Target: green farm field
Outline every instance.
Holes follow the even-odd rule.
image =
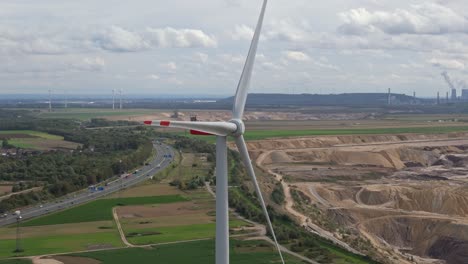
[[[5,131],[0,131],[0,139],[7,139],[8,143],[16,147],[31,149],[44,150],[57,148],[74,149],[80,145],[76,143],[67,141],[61,136],[54,135],[43,132],[28,130],[7,130]]]
[[[133,229],[126,230],[127,238],[130,243],[138,245],[142,245],[163,243],[196,239],[211,238],[215,238],[216,223],[209,223],[207,224],[199,224],[164,227],[155,228],[147,229]],[[237,227],[249,225],[243,221],[235,220],[230,220],[230,227]],[[142,235],[140,234],[150,233],[155,232],[158,234],[150,235]],[[128,234],[132,234],[133,232],[134,236],[129,237]]]
[[[42,138],[42,139],[46,139],[63,140],[64,138],[60,136],[53,135],[43,132],[28,130],[9,130],[5,131],[0,131],[0,137],[7,135],[17,135],[19,136],[24,135]]]
[[[16,240],[14,239],[0,240],[0,258],[4,258],[16,256],[30,256],[55,253],[62,253],[87,250],[99,248],[110,248],[123,247],[118,231],[114,230],[106,233],[89,233],[70,235],[52,235],[43,234],[42,236],[36,237],[23,238],[21,241],[21,245],[25,250],[21,253],[14,253]]]
[[[32,264],[32,261],[28,259],[7,259],[3,260],[0,260],[0,264]]]
[[[151,114],[159,110],[145,109],[129,109],[113,111],[109,109],[101,109],[71,108],[66,109],[57,109],[50,113],[48,112],[42,112],[37,116],[43,118],[62,118],[69,119],[88,120],[93,118],[120,117],[121,115],[123,120],[128,120],[128,116],[135,116]]]
[[[88,253],[76,254],[74,256],[93,258],[99,260],[103,264],[121,264],[134,263],[145,264],[156,263],[175,264],[196,263],[201,263],[206,264],[215,263],[214,244],[213,240],[182,243],[156,246],[150,249],[142,248],[121,249],[117,250],[93,252]],[[279,256],[270,245],[265,242],[251,241],[243,241],[231,240],[231,262],[238,264],[265,264],[280,263]],[[299,264],[304,262],[293,257],[286,255],[286,262],[289,264]]]
[[[462,132],[468,132],[468,126],[437,126],[431,127],[403,127],[385,128],[345,129],[302,130],[289,131],[287,130],[269,130],[261,131],[257,130],[247,131],[244,137],[248,140],[256,140],[269,138],[282,137],[314,136],[333,135],[361,135],[384,134],[401,134],[416,133],[435,134],[439,133]]]
[[[37,226],[61,224],[100,221],[111,220],[113,219],[112,212],[112,208],[117,206],[134,205],[145,205],[156,204],[171,203],[183,201],[187,199],[179,195],[165,195],[167,196],[137,197],[106,199],[98,200],[82,205],[56,213],[28,221],[22,224],[24,226]]]
[[[458,132],[468,132],[468,126],[437,126],[431,127],[427,126],[425,127],[405,127],[383,128],[367,128],[359,129],[361,128],[349,129],[345,128],[341,129],[327,129],[305,130],[251,130],[246,132],[244,136],[245,140],[261,140],[275,138],[280,138],[301,137],[310,136],[357,135],[374,135],[397,134],[438,134]],[[215,143],[215,137],[211,136],[194,136],[179,132],[178,135],[190,137],[194,137]]]

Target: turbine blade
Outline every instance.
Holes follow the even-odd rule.
[[[226,136],[236,132],[237,128],[236,124],[228,122],[202,122],[180,121],[172,121],[154,120],[152,121],[144,121],[144,124],[154,126],[161,127],[165,127],[178,128],[196,131],[202,132],[215,135],[222,136]]]
[[[247,148],[245,141],[242,135],[237,137],[235,137],[235,141],[245,167],[254,184],[256,192],[266,219],[277,249],[280,257],[283,264],[285,263],[281,251],[279,244],[277,240],[266,206],[260,189],[250,157]]]
[[[254,64],[258,45],[259,40],[263,23],[265,12],[268,0],[264,0],[261,12],[257,25],[250,48],[243,70],[241,77],[239,81],[236,93],[234,100],[233,111],[233,119],[241,119],[243,115],[251,79]]]

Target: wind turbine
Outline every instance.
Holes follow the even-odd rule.
[[[112,91],[112,109],[115,110],[115,94],[116,90],[114,88]]]
[[[120,100],[120,102],[119,109],[122,110],[123,109],[122,98],[123,89],[121,88],[119,91],[120,95],[120,99],[119,97]]]
[[[233,137],[242,158],[243,163],[254,184],[256,192],[280,257],[283,264],[284,260],[261,192],[248,151],[243,135],[245,132],[245,126],[242,120],[243,116],[255,59],[259,40],[266,8],[268,0],[264,0],[260,15],[250,48],[236,92],[232,113],[232,119],[228,121],[216,122],[165,121],[159,120],[145,121],[144,124],[160,127],[170,127],[190,130],[191,134],[200,135],[214,135],[217,137],[216,142],[216,264],[229,264],[229,218],[228,195],[227,147],[227,136]]]
[[[49,108],[49,112],[52,112],[52,90],[50,89],[48,90],[49,98],[48,106]]]

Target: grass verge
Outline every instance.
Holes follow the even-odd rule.
[[[21,245],[25,252],[19,253],[13,253],[17,241],[13,239],[9,240],[0,240],[0,257],[7,258],[5,257],[20,256],[30,256],[46,254],[62,253],[102,248],[114,248],[123,246],[118,233],[116,232],[111,232],[109,233],[80,234],[74,235],[67,235],[51,236],[35,237],[21,239]]]
[[[129,242],[133,244],[140,245],[163,243],[208,238],[214,238],[216,225],[215,223],[209,223],[205,224],[198,224],[178,226],[165,227],[142,229],[132,229],[126,230],[126,235]],[[248,226],[248,223],[238,220],[230,221],[230,227]]]

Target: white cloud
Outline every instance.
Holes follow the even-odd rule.
[[[35,92],[36,80],[42,78],[46,87],[134,87],[136,93],[175,88],[169,92],[184,93],[190,89],[206,93],[212,92],[230,94],[240,75],[261,3],[245,0],[210,0],[190,1],[186,0],[139,2],[123,2],[117,5],[108,0],[79,2],[45,0],[40,8],[26,0],[0,5],[0,87],[13,87],[22,92]],[[466,21],[468,13],[463,0],[405,0],[384,1],[378,0],[333,0],[322,2],[277,0],[269,4],[256,63],[252,87],[257,92],[279,91],[285,87],[318,87],[340,91],[374,91],[376,86],[391,86],[402,92],[417,90],[418,94],[435,94],[432,89],[440,89],[439,71],[448,70],[455,80],[468,73],[468,37]],[[166,86],[154,87],[153,83],[162,83]],[[90,94],[99,90],[88,88]],[[119,80],[114,76],[126,76]],[[297,52],[288,55],[285,51]],[[300,72],[309,73],[309,78]]]
[[[100,57],[96,57],[92,58],[86,57],[88,58],[84,58],[80,64],[75,65],[76,68],[84,70],[93,71],[102,71],[106,65],[105,60]]]
[[[272,40],[276,40],[287,41],[291,42],[302,41],[306,39],[308,34],[307,29],[308,26],[306,22],[302,21],[301,23],[297,23],[289,20],[281,19],[283,20],[274,21],[268,25],[266,32],[264,34],[267,39]]]
[[[159,80],[160,78],[160,76],[156,74],[151,74],[147,76],[148,79],[155,80]]]
[[[200,52],[196,52],[198,53],[194,53],[196,54],[194,55],[197,60],[202,63],[206,63],[207,62],[209,57],[208,54]]]
[[[184,83],[183,81],[178,79],[179,78],[173,77],[170,78],[166,81],[171,84],[179,85],[183,85]]]
[[[224,62],[237,64],[241,64],[245,62],[245,56],[241,55],[225,54],[221,54],[220,57]]]
[[[172,61],[162,65],[163,68],[169,73],[175,73],[178,67],[176,63]]]
[[[213,48],[218,46],[216,38],[212,35],[207,34],[201,30],[195,29],[177,29],[170,27],[164,28],[147,28],[144,34],[145,36],[152,45],[156,47],[171,48],[196,48],[194,47]]]
[[[436,67],[443,68],[443,69],[460,70],[464,70],[465,68],[465,64],[457,60],[451,59],[439,59],[433,58],[429,60],[429,63]]]
[[[268,71],[275,71],[283,69],[284,68],[280,65],[276,63],[270,62],[265,62],[261,64],[262,68]]]
[[[235,40],[250,40],[252,39],[254,34],[254,30],[250,27],[246,25],[242,24],[244,25],[236,25],[234,31],[230,33],[232,39]]]
[[[149,48],[150,44],[146,41],[137,33],[129,31],[117,26],[113,26],[108,29],[94,37],[93,42],[99,47],[105,50],[113,51],[118,52],[132,52],[144,50]]]
[[[378,11],[372,12],[364,8],[353,9],[339,14],[340,19],[344,22],[339,29],[340,32],[347,34],[354,34],[358,35],[372,33],[381,32],[394,35],[403,34],[436,34],[459,33],[468,33],[468,19],[462,15],[447,7],[432,3],[426,3],[419,5],[413,5],[408,9],[397,9],[393,11]]]
[[[286,51],[284,54],[287,59],[291,61],[297,61],[302,62],[311,60],[310,59],[310,58],[306,53],[298,51]]]

